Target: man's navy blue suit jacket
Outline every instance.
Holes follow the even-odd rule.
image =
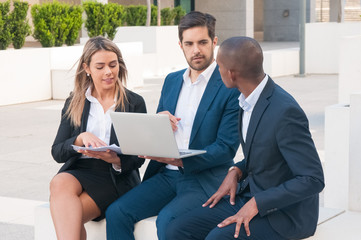
[[[204,149],[208,153],[182,159],[184,167],[183,168],[184,174],[191,174],[197,179],[206,193],[209,197],[215,193],[222,182],[227,173],[227,169],[234,164],[233,159],[236,153],[240,143],[238,128],[238,121],[239,107],[238,98],[240,94],[237,89],[227,89],[223,83],[217,66],[212,75],[207,85],[198,108],[193,125],[189,145],[189,149]],[[179,95],[183,82],[184,69],[180,71],[169,74],[166,78],[164,82],[158,107],[157,112],[168,111],[174,115],[176,108]],[[143,181],[149,178],[160,171],[166,165],[155,161],[151,161],[147,168]]]
[[[267,217],[272,227],[280,234],[288,239],[298,239],[307,237],[314,234],[317,225],[319,206],[319,192],[324,188],[324,179],[323,172],[319,157],[310,134],[308,121],[306,115],[293,97],[276,84],[275,84],[270,77],[253,110],[249,125],[245,142],[241,141],[245,158],[236,164],[242,171],[243,175],[241,181],[241,194],[244,189],[249,189],[251,194],[255,199],[261,217]],[[242,108],[239,115],[242,116]]]

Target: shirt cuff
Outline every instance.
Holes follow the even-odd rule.
[[[117,164],[114,164],[113,162],[112,166],[114,170],[120,173],[122,172],[121,165]]]

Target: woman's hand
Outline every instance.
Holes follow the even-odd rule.
[[[89,132],[84,132],[80,134],[79,134],[74,143],[74,145],[81,146],[90,147],[96,147],[107,146],[107,144],[101,140],[96,136],[93,134]]]
[[[74,143],[74,145],[81,146],[90,147],[90,146],[95,148],[98,147],[107,146],[107,144],[103,141],[93,134],[88,132],[84,132],[80,134],[79,134]],[[89,157],[94,158],[100,159],[106,162],[114,164],[120,165],[120,159],[116,153],[116,152],[109,150],[101,152],[98,151],[84,150],[77,151]]]
[[[79,150],[79,153],[81,153],[89,157],[94,158],[100,159],[104,161],[113,164],[117,164],[115,165],[120,166],[120,159],[117,154],[116,152],[110,150],[104,151],[99,151],[83,150]]]

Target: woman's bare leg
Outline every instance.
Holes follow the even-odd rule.
[[[73,240],[86,239],[86,234],[84,226],[84,223],[100,215],[100,210],[95,203],[89,196],[88,194],[82,191],[82,187],[77,179],[69,173],[60,173],[54,177],[50,184],[50,209],[54,224],[58,240]]]

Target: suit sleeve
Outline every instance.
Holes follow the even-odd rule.
[[[210,144],[204,148],[207,152],[207,153],[183,159],[184,171],[186,173],[197,173],[202,171],[220,166],[225,166],[227,167],[233,164],[233,159],[236,153],[240,143],[240,139],[238,129],[238,125],[239,105],[238,103],[239,91],[235,89],[230,90],[228,89],[224,89],[228,94],[228,99],[223,109],[218,111],[222,116],[220,121],[218,127],[217,135],[215,141]]]
[[[285,110],[283,114],[280,114],[281,118],[276,130],[276,137],[277,143],[280,153],[286,162],[291,174],[288,180],[279,185],[260,192],[255,195],[256,202],[261,216],[265,215],[291,205],[320,192],[324,186],[324,180],[322,167],[308,128],[308,121],[303,111],[299,107],[291,106]]]
[[[122,173],[140,168],[143,164],[145,160],[146,159],[138,158],[137,156],[125,155],[118,155],[121,160],[121,165]],[[141,113],[147,113],[146,106],[144,99],[140,96],[135,94],[135,98],[131,100],[131,104],[135,105],[134,106],[134,112]]]
[[[72,126],[70,119],[69,120],[65,114],[65,113],[70,103],[70,99],[69,97],[66,101],[62,110],[61,116],[61,120],[56,137],[52,146],[51,152],[53,157],[55,161],[59,163],[63,163],[70,159],[70,158],[75,156],[79,156],[82,155],[74,150],[73,150],[72,146],[71,146],[74,142],[78,135],[79,134],[75,134],[75,130],[74,126]]]

